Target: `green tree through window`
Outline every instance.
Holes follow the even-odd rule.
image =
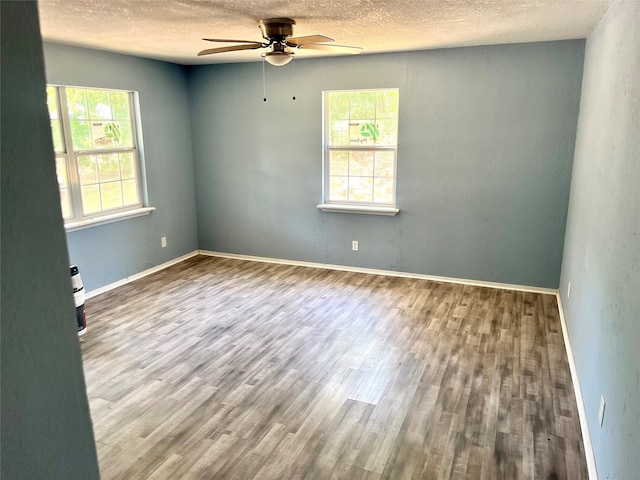
[[[139,170],[139,156],[136,143],[133,102],[133,92],[57,86],[47,86],[47,98],[54,146],[62,212],[66,221],[75,221],[98,215],[142,207],[142,201]]]
[[[399,94],[398,89],[382,89],[376,90],[331,91],[324,92],[325,144],[324,159],[324,203],[388,206],[395,206]]]

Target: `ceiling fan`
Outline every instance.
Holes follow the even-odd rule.
[[[275,66],[283,66],[293,59],[295,49],[304,49],[329,51],[338,53],[357,54],[361,53],[362,47],[357,47],[325,44],[335,40],[322,35],[313,35],[297,37],[292,37],[295,21],[288,18],[271,18],[259,21],[259,27],[265,42],[242,40],[216,39],[204,38],[205,41],[225,43],[242,43],[238,45],[207,49],[200,51],[197,56],[234,51],[269,48],[268,52],[261,54],[266,61]]]

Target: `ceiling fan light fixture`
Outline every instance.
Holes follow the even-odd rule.
[[[294,55],[293,52],[281,51],[274,51],[263,54],[263,56],[267,62],[274,66],[282,66],[288,64],[292,60]]]
[[[270,18],[259,21],[259,25],[264,41],[260,42],[249,40],[235,40],[211,38],[202,39],[209,42],[230,43],[237,43],[241,44],[207,49],[200,51],[197,56],[263,48],[268,48],[269,52],[262,54],[262,58],[274,66],[284,66],[294,58],[294,49],[304,49],[328,51],[353,54],[361,53],[363,48],[326,44],[335,40],[323,35],[310,35],[293,37],[293,27],[296,22],[289,18]]]

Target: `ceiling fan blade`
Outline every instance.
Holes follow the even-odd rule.
[[[228,43],[261,43],[254,40],[252,41],[245,40],[225,39],[221,39],[203,38],[202,40],[211,42]]]
[[[359,54],[363,51],[363,47],[359,47],[336,45],[310,44],[308,44],[299,46],[299,48],[307,50],[307,49],[318,50],[333,52],[338,53],[355,54]]]
[[[310,36],[293,37],[287,38],[287,43],[290,46],[296,46],[305,45],[310,43],[314,43],[333,42],[335,39],[321,35],[308,35]]]
[[[208,49],[202,51],[197,54],[199,56],[207,55],[211,54],[227,52],[244,50],[257,49],[262,47],[262,44],[258,43],[254,43],[252,44],[231,46]]]

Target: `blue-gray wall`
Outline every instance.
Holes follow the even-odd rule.
[[[99,478],[97,460],[81,362],[64,230],[61,215],[46,100],[44,68],[36,2],[4,2],[0,3],[1,33],[1,65],[2,71],[1,104],[1,297],[0,362],[1,448],[0,477],[7,480],[32,480],[36,479],[87,480]]]
[[[68,233],[69,254],[72,262],[78,264],[85,287],[90,291],[173,259],[197,249],[193,162],[191,146],[191,128],[185,67],[157,61],[50,43],[44,44],[47,81],[54,84],[134,90],[139,94],[149,205],[157,208],[150,215]],[[168,248],[161,248],[161,236],[167,236]]]
[[[307,60],[281,68],[267,67],[267,102],[262,102],[262,65],[258,63],[192,67],[187,81],[183,66],[56,44],[45,44],[47,79],[50,83],[135,90],[140,93],[149,203],[158,209],[150,215],[67,234],[71,261],[79,265],[87,290],[96,289],[199,248],[236,253],[367,267],[547,287],[558,286],[582,70],[583,40]],[[398,202],[402,211],[396,218],[319,212],[315,207],[321,200],[321,93],[324,89],[400,87],[400,138],[398,176]],[[350,251],[351,240],[360,240],[360,252]],[[169,247],[162,250],[159,237],[167,235]]]
[[[193,66],[189,74],[199,248],[215,251],[376,268],[480,280],[556,288],[559,282],[583,65],[584,41],[564,41],[346,57],[300,60],[279,69],[267,65],[267,103],[262,100],[262,67],[260,63]],[[320,212],[315,206],[321,202],[322,90],[375,88],[400,87],[400,103],[397,198],[401,214],[391,217]],[[360,252],[351,252],[351,239],[360,241]]]
[[[640,97],[640,2],[617,2],[612,5],[600,24],[587,41],[581,103],[560,290],[586,411],[600,479],[631,479],[640,476]],[[603,428],[598,424],[600,394],[605,396],[606,406]],[[570,299],[566,295],[569,281],[572,285]]]

